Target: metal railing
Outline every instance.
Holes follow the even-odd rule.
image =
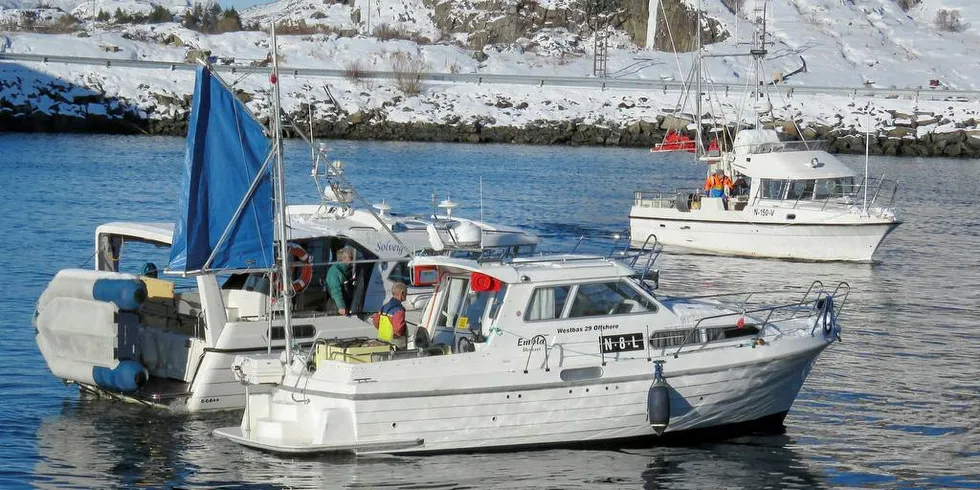
[[[734,146],[733,149],[736,153],[745,154],[760,154],[786,152],[827,150],[829,143],[825,140],[796,140],[792,141],[767,142],[743,144]]]
[[[463,74],[424,72],[418,74],[418,79],[423,82],[476,83],[577,87],[605,89],[635,89],[647,91],[678,92],[686,89],[684,82],[630,78],[608,78],[540,76],[482,73]],[[928,100],[980,100],[980,90],[940,90],[920,87],[904,88],[830,87],[800,85],[784,85],[779,88],[786,94],[807,94],[886,98],[901,97]],[[0,53],[0,61],[11,61],[72,64],[171,70],[194,70],[199,64],[176,60],[170,61],[138,60],[104,57],[87,57],[44,54]],[[330,69],[280,66],[279,72],[282,77],[286,75],[310,77],[345,78],[345,69]],[[213,69],[220,73],[245,74],[268,74],[271,68],[263,66],[214,64]],[[742,94],[745,89],[744,83],[718,81],[710,84],[718,92]],[[392,71],[365,71],[358,74],[361,79],[392,79],[400,75]]]
[[[707,316],[699,318],[694,326],[689,329],[682,342],[673,353],[673,357],[677,358],[683,348],[688,345],[695,332],[699,331],[705,321],[723,318],[742,317],[749,314],[767,312],[766,316],[759,328],[758,337],[762,337],[768,327],[772,325],[772,321],[774,313],[790,310],[788,316],[782,319],[804,318],[813,316],[814,312],[820,310],[821,300],[825,297],[836,298],[841,295],[841,301],[836,305],[835,316],[839,316],[845,304],[850,291],[850,286],[845,282],[840,282],[832,293],[825,292],[821,281],[817,280],[812,283],[799,301],[774,306],[770,306],[748,310],[741,309],[735,312]],[[810,294],[815,292],[816,297],[808,300]],[[748,298],[740,306],[746,305]],[[810,308],[805,308],[806,304],[811,304]],[[703,296],[700,298],[707,298],[713,296]],[[724,295],[712,295],[720,297]]]

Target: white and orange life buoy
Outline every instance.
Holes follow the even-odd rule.
[[[304,290],[311,282],[313,273],[312,258],[303,247],[295,243],[290,242],[288,245],[288,253],[289,259],[288,264],[292,267],[290,275],[292,279],[291,284],[294,293],[298,293]],[[275,283],[279,283],[279,288],[283,287],[276,278]]]

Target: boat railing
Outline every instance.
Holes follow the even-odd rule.
[[[684,199],[685,203],[697,197],[698,198],[703,196],[703,190],[699,188],[677,188],[668,191],[660,190],[642,190],[634,191],[634,206],[652,208],[674,208],[678,206],[677,202],[679,197]]]
[[[652,268],[663,249],[655,234],[648,235],[640,247],[631,247],[631,240],[628,231],[612,235],[613,244],[609,252],[605,255],[595,254],[577,254],[579,247],[591,239],[598,239],[607,240],[611,237],[605,236],[597,238],[586,235],[581,236],[573,247],[567,251],[539,251],[535,256],[529,257],[525,256],[521,257],[521,264],[540,263],[564,263],[582,261],[608,260],[624,262],[627,266],[636,271],[642,283],[647,286],[646,281],[654,281],[653,287],[655,290],[658,274]],[[478,258],[478,262],[512,262],[515,257],[511,256],[487,256]]]
[[[673,354],[674,358],[678,357],[682,349],[690,343],[692,338],[699,338],[694,334],[699,331],[705,321],[717,319],[738,317],[743,319],[746,315],[758,313],[767,313],[761,325],[756,326],[759,330],[757,336],[761,337],[772,324],[773,317],[776,313],[788,312],[788,316],[780,318],[784,319],[803,318],[810,317],[820,312],[827,298],[840,298],[839,302],[835,303],[833,314],[839,317],[850,291],[850,286],[845,282],[840,282],[831,294],[826,292],[821,281],[813,281],[799,301],[772,306],[750,309],[745,308],[748,298],[754,293],[731,293],[733,294],[747,294],[747,298],[742,301],[737,311],[700,317],[690,329],[688,329],[681,342]],[[710,295],[701,298],[721,297],[727,295]],[[815,295],[812,299],[811,294]]]
[[[523,373],[528,375],[531,358],[536,350],[534,347],[541,344],[544,357],[544,369],[546,372],[550,372],[549,348],[547,344],[547,337],[542,334],[534,335],[530,340],[530,347],[528,350],[528,355]]]
[[[891,206],[897,192],[898,184],[896,180],[881,178],[870,178],[854,184],[836,183],[830,191],[825,193],[816,193],[811,189],[794,197],[788,196],[783,198],[783,194],[788,194],[787,187],[792,185],[794,181],[788,180],[781,181],[780,185],[775,192],[775,196],[763,197],[758,195],[752,198],[752,206],[758,206],[775,205],[782,208],[793,209],[804,207],[812,208],[819,205],[821,211],[834,207],[842,206],[846,207],[861,206],[867,194],[867,208],[875,207],[886,208]]]
[[[840,192],[835,192],[827,196],[823,200],[822,210],[831,205],[860,205],[865,202],[865,196],[867,196],[866,208],[875,207],[887,208],[892,206],[898,187],[898,180],[871,177],[863,179],[860,183],[849,185],[842,185]]]
[[[733,147],[734,152],[738,154],[759,154],[798,151],[812,151],[825,150],[830,146],[826,140],[815,140],[811,141],[805,140],[797,140],[799,141],[756,142],[737,145]]]

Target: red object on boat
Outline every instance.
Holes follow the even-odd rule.
[[[502,284],[500,280],[478,272],[471,272],[471,290],[475,292],[495,292],[500,290]]]
[[[651,152],[659,152],[680,151],[695,152],[695,141],[687,135],[681,134],[673,130],[669,130],[665,136],[664,142],[655,145],[651,150]]]
[[[277,82],[277,77],[275,73],[272,73],[270,76],[270,83],[272,84],[276,84]]]
[[[434,266],[414,266],[412,269],[412,286],[430,286],[436,284],[438,281],[438,269]]]

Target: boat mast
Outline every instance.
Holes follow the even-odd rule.
[[[702,40],[701,31],[702,17],[701,2],[698,0],[696,7],[697,8],[696,23],[696,55],[694,60],[696,73],[696,95],[695,104],[696,144],[695,155],[696,161],[706,154],[703,139],[702,102],[702,80],[703,76],[702,65]]]
[[[284,335],[286,359],[287,364],[291,362],[292,356],[292,331],[291,326],[293,289],[288,264],[288,242],[287,244],[285,177],[283,159],[279,80],[278,75],[278,51],[275,27],[275,20],[271,26],[272,49],[272,73],[269,79],[273,87],[271,128],[273,135],[273,143],[276,156],[274,176],[275,180],[276,232],[279,249],[280,286],[284,326]]]
[[[762,73],[764,60],[767,54],[766,27],[767,0],[757,0],[755,14],[756,31],[753,39],[753,43],[750,53],[752,57],[752,70],[755,77],[755,86],[753,90],[755,117],[755,128],[758,129],[761,125],[762,115],[771,111],[771,105],[767,101],[763,101],[764,82],[762,78]]]

